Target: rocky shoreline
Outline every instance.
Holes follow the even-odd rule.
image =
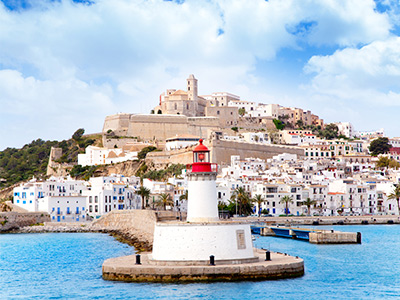
[[[2,233],[22,234],[35,233],[105,233],[109,234],[113,237],[120,242],[125,243],[129,245],[134,247],[138,253],[143,252],[148,252],[152,250],[152,246],[142,234],[133,230],[110,228],[105,228],[87,223],[89,224],[59,224],[55,223],[50,225],[48,224],[27,226],[13,229]]]

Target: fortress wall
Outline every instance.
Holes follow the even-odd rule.
[[[103,147],[108,148],[114,148],[116,144],[117,148],[121,148],[128,143],[132,143],[137,142],[137,139],[131,138],[115,139],[111,138],[107,138],[107,137],[103,135]]]
[[[177,134],[188,134],[188,122],[186,116],[172,115],[132,115],[130,119],[129,127],[128,131],[128,135],[142,138],[144,140],[153,140],[154,138],[158,140],[164,140],[173,136]]]
[[[103,127],[103,131],[101,132],[105,133],[110,129],[116,133],[118,135],[127,135],[127,133],[129,126],[129,122],[131,114],[116,114],[114,115],[106,116],[105,121]]]
[[[277,145],[261,145],[254,143],[227,141],[214,139],[211,144],[211,152],[212,162],[219,163],[217,164],[225,163],[229,164],[230,162],[231,155],[240,155],[241,159],[252,157],[263,159],[265,160],[279,154],[284,153],[296,154],[299,156],[304,156],[304,150],[298,147]]]
[[[170,163],[175,164],[189,164],[193,163],[193,159],[192,148],[188,148],[186,149],[182,149],[169,151],[155,152],[148,153],[146,157],[146,162],[150,161],[157,167],[166,165]]]
[[[261,145],[253,143],[217,140],[213,140],[210,142],[206,140],[204,144],[210,149],[211,155],[211,162],[220,164],[224,163],[229,164],[231,160],[231,155],[240,155],[241,159],[252,157],[264,159],[273,158],[271,157],[282,153],[296,154],[299,156],[304,156],[304,151],[300,148],[291,146],[273,145]],[[148,153],[146,159],[152,161],[157,166],[167,165],[169,163],[174,163],[191,164],[193,161],[192,153],[193,147],[188,147],[190,148],[169,151],[155,152]]]

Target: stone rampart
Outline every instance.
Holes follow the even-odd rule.
[[[210,146],[212,161],[218,163],[218,164],[225,163],[229,164],[232,155],[240,155],[241,159],[249,157],[253,157],[263,159],[267,159],[271,158],[276,155],[283,153],[297,154],[299,156],[304,156],[304,150],[298,147],[281,145],[265,145],[254,143],[242,142],[213,139]]]
[[[158,167],[169,164],[190,164],[193,162],[193,158],[192,147],[185,149],[172,150],[170,151],[154,152],[148,153],[146,157],[146,162],[150,162],[151,161],[154,165],[154,166]]]
[[[214,139],[210,142],[206,140],[205,145],[210,149],[211,155],[211,162],[219,164],[229,164],[231,160],[231,155],[240,155],[242,159],[248,157],[252,157],[264,159],[272,158],[274,156],[283,153],[297,154],[299,156],[304,156],[304,150],[298,147],[281,145],[263,145],[255,143],[232,141],[227,141]],[[148,153],[146,159],[153,162],[155,166],[167,165],[170,163],[174,163],[191,164],[193,161],[192,151],[194,147],[189,147],[185,149]]]
[[[125,232],[135,236],[140,240],[144,240],[152,244],[155,224],[157,220],[157,215],[155,211],[149,210],[130,210],[126,211],[122,210],[123,211],[112,211],[92,223],[92,227],[99,227],[103,229],[110,230],[115,230],[121,232]]]
[[[22,227],[46,222],[50,222],[50,217],[48,213],[42,212],[30,212],[26,213],[8,212],[0,212],[0,232],[4,231],[8,231],[14,229],[18,229]]]
[[[129,126],[129,121],[131,114],[123,113],[125,114],[118,114],[107,116],[106,115],[105,121],[103,127],[103,133],[107,133],[108,130],[112,130],[116,135],[125,136],[127,135],[127,133]]]

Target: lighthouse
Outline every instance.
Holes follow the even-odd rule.
[[[227,222],[219,220],[218,211],[216,187],[217,165],[210,162],[210,152],[201,139],[193,151],[193,163],[187,167],[188,185],[188,205],[187,218],[186,222],[156,223],[154,233],[153,251],[151,257],[154,262],[159,261],[179,261],[204,262],[212,255],[216,260],[231,261],[237,262],[255,258],[251,236],[250,225],[248,224]]]
[[[188,169],[187,175],[188,181],[188,197],[187,220],[189,222],[210,222],[219,221],[216,185],[217,165],[210,163],[210,151],[203,143],[203,139],[199,139],[199,144],[193,151],[193,164]]]
[[[186,282],[209,281],[279,279],[300,276],[304,274],[304,261],[281,253],[278,261],[278,254],[274,254],[271,261],[271,253],[254,248],[251,236],[250,223],[234,222],[218,219],[217,197],[216,190],[217,165],[210,162],[210,152],[201,139],[193,151],[193,163],[187,167],[188,185],[188,209],[186,221],[173,220],[163,221],[157,221],[154,226],[153,248],[151,253],[145,253],[110,259],[103,263],[103,278],[111,280],[117,280],[143,282]],[[140,210],[140,214],[146,212]]]

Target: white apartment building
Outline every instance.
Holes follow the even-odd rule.
[[[180,212],[186,212],[187,210],[187,199],[181,199],[183,195],[187,194],[187,183],[186,170],[183,170],[182,173],[183,178],[179,178],[173,177],[168,179],[168,183],[174,187],[173,199],[174,201],[174,210]]]
[[[400,137],[395,137],[393,138],[389,138],[389,143],[391,146],[396,148],[400,148]]]
[[[168,182],[154,181],[150,179],[146,178],[144,179],[143,180],[143,186],[149,189],[150,191],[150,196],[148,200],[147,199],[145,205],[155,209],[156,207],[157,209],[157,203],[159,200],[159,195],[165,193],[169,194],[171,197],[171,199],[175,199],[175,189],[174,185]],[[173,207],[168,206],[167,209],[171,209]],[[180,192],[183,192],[182,188]]]
[[[303,190],[300,185],[288,185],[281,183],[276,183],[256,182],[253,187],[252,196],[261,195],[263,199],[265,199],[261,206],[261,211],[266,210],[270,215],[277,216],[286,214],[286,205],[283,203],[281,201],[284,196],[288,196],[292,198],[293,202],[288,205],[288,214],[299,215],[303,214],[302,204],[303,198],[302,200]],[[256,204],[256,211],[259,211],[259,206],[258,208]]]
[[[76,180],[69,178],[66,179],[62,178],[52,177],[46,181],[37,181],[34,179],[13,189],[13,203],[18,206],[30,212],[34,212],[41,211],[39,207],[39,199],[50,196],[63,197],[79,196],[82,195],[82,192],[87,189],[84,181]],[[50,211],[44,210],[45,211],[50,213]]]
[[[282,142],[286,144],[297,145],[309,144],[310,145],[311,145],[323,142],[315,136],[312,132],[313,131],[303,130],[282,130],[279,135]]]
[[[269,144],[271,144],[270,139],[269,141],[268,133],[260,132],[243,132],[245,133],[241,133],[241,135],[243,138],[243,140],[249,143]]]
[[[114,176],[102,177],[96,177],[89,180],[90,185],[87,190],[82,193],[86,198],[87,213],[93,220],[113,210],[118,210],[141,209],[141,197],[135,193],[140,184],[140,179],[137,177],[126,177],[119,175]]]
[[[179,149],[184,149],[184,148],[198,144],[199,138],[198,136],[190,135],[175,135],[177,136],[166,139],[165,148],[166,151],[174,150]]]
[[[280,105],[276,104],[262,104],[260,103],[259,105],[254,107],[254,110],[246,111],[249,116],[254,117],[270,117],[276,119],[280,116]]]
[[[328,141],[323,141],[317,144],[312,145],[308,144],[301,145],[300,147],[304,149],[305,153],[305,158],[308,159],[332,158],[336,156],[346,155],[350,154],[354,152],[353,146],[346,141],[338,140],[326,140]]]
[[[38,199],[38,207],[39,211],[45,211],[49,213],[52,222],[81,222],[87,220],[86,203],[86,196],[46,196],[46,197]]]
[[[202,97],[207,100],[208,100],[211,106],[217,106],[219,107],[224,106],[228,106],[228,103],[231,101],[240,101],[240,96],[235,95],[227,92],[216,92],[209,95],[204,95],[200,97]]]
[[[232,100],[228,102],[228,106],[232,107],[236,107],[239,109],[245,109],[246,113],[246,114],[250,114],[250,112],[255,111],[255,110],[258,105],[256,102],[245,101],[241,100]]]
[[[349,138],[351,138],[355,137],[356,133],[353,126],[350,122],[335,122],[337,123],[333,123],[338,127],[338,133],[345,136]]]

